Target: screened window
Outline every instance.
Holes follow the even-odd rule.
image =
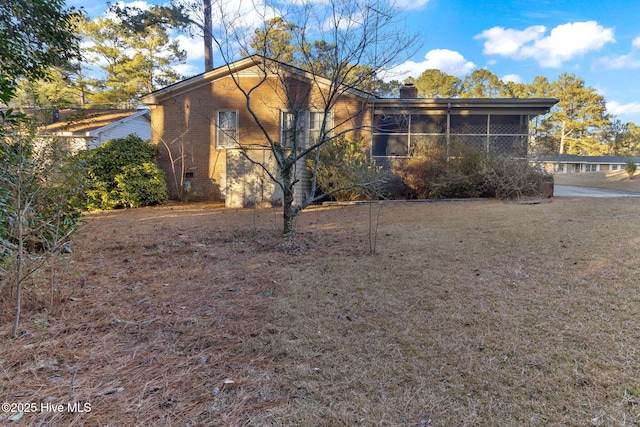
[[[409,114],[397,114],[393,113],[389,114],[382,113],[374,115],[374,133],[372,137],[372,156],[404,156],[408,155],[409,139]]]
[[[217,125],[216,129],[217,137],[217,148],[234,148],[239,146],[238,135],[238,116],[237,111],[218,111],[217,116]]]

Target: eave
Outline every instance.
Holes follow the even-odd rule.
[[[482,114],[502,114],[541,115],[546,114],[558,101],[557,99],[545,98],[425,98],[412,98],[408,99],[396,98],[386,98],[370,102],[375,109],[394,110],[401,112],[409,112],[414,111],[438,113],[453,113],[461,115]]]
[[[208,71],[168,86],[141,97],[140,101],[147,105],[157,105],[161,103],[166,99],[180,95],[209,84],[214,81],[231,75],[236,74],[254,67],[263,65],[266,61],[278,68],[284,70],[292,76],[325,87],[329,87],[331,83],[328,79],[322,78],[302,69],[257,55],[253,55]],[[363,100],[370,100],[374,95],[352,88],[346,88],[345,93]]]

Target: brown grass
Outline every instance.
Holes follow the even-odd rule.
[[[122,425],[328,426],[361,425],[394,426],[619,426],[640,425],[640,286],[637,280],[640,218],[639,199],[559,199],[535,205],[491,201],[381,204],[377,254],[368,254],[369,206],[313,208],[299,218],[300,235],[291,240],[273,236],[280,220],[276,211],[228,210],[212,205],[181,205],[91,214],[75,242],[71,258],[59,266],[55,308],[47,308],[47,286],[37,276],[30,290],[19,339],[6,338],[11,322],[10,303],[4,297],[0,347],[2,402],[90,402],[91,413],[26,413],[15,425],[43,426]],[[0,414],[4,424],[10,414]]]

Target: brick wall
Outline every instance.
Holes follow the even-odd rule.
[[[242,146],[268,146],[268,141],[263,131],[246,108],[246,97],[238,90],[230,75],[213,81],[202,80],[200,85],[164,98],[156,105],[151,105],[152,142],[158,145],[161,151],[159,164],[165,173],[171,196],[176,199],[181,192],[183,199],[216,201],[224,199],[224,183],[231,181],[227,175],[227,150],[216,148],[216,112],[220,110],[233,110],[238,112],[238,139]],[[271,138],[276,141],[280,139],[280,111],[286,110],[282,86],[278,79],[272,78],[260,85],[251,95],[251,106]],[[335,124],[341,123],[338,131],[365,124],[370,114],[361,111],[363,107],[362,100],[344,97],[333,110]],[[323,110],[322,98],[316,89],[304,81],[292,80],[287,83],[297,102]],[[259,78],[245,72],[239,78],[242,87],[248,90],[260,82]],[[345,120],[355,115],[356,120]]]

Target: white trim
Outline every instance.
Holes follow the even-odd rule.
[[[215,128],[215,132],[216,138],[215,142],[216,146],[216,149],[232,149],[240,147],[239,138],[239,114],[238,110],[232,109],[222,109],[220,110],[216,110],[215,122],[212,124]],[[220,143],[221,136],[221,132],[225,134],[225,130],[218,125],[220,120],[220,113],[235,113],[235,143],[231,144],[224,144],[224,145]]]

